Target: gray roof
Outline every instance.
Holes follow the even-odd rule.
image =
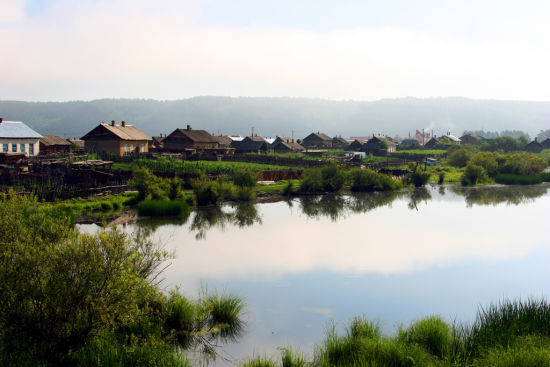
[[[22,122],[18,121],[2,121],[0,124],[0,138],[42,138],[42,135],[41,135],[32,129]]]
[[[67,146],[72,144],[67,140],[59,136],[55,135],[48,134],[44,134],[40,141],[43,145],[47,146],[58,145],[65,145]]]

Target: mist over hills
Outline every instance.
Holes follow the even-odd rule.
[[[268,137],[279,135],[290,136],[293,130],[295,138],[304,137],[314,131],[321,131],[331,136],[340,135],[344,137],[369,135],[374,133],[405,136],[423,128],[434,131],[437,136],[449,131],[459,135],[465,130],[484,130],[488,131],[521,130],[528,132],[531,136],[550,128],[550,102],[479,100],[456,97],[419,99],[415,98],[385,99],[377,101],[337,101],[305,98],[217,97],[206,96],[172,101],[162,101],[147,99],[105,99],[89,101],[47,102],[0,101],[0,116],[7,120],[21,120],[40,133],[56,134],[67,137],[82,136],[102,121],[127,121],[152,136],[169,133],[178,128],[183,128],[188,124],[197,129],[204,129],[212,133],[249,135],[253,126],[256,134]]]

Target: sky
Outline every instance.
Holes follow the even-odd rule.
[[[38,101],[90,100],[100,98],[132,98],[177,99],[203,95],[325,98],[337,100],[376,100],[381,98],[458,96],[487,99],[550,100],[550,42],[549,1],[545,0],[360,0],[85,0],[0,0],[0,99]]]

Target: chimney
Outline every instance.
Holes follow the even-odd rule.
[[[121,122],[122,127],[126,127],[126,122],[124,121]]]
[[[186,130],[188,131],[192,130],[191,126],[189,125],[188,124]]]
[[[115,127],[114,126],[116,125],[115,120],[112,120],[111,122],[111,126]]]

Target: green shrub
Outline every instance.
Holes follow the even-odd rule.
[[[197,205],[209,205],[217,203],[219,199],[218,188],[218,184],[207,179],[192,180],[192,185],[195,198]]]
[[[343,186],[345,182],[345,174],[342,168],[336,163],[332,163],[328,165],[321,168],[322,184],[325,191],[330,192],[336,192],[340,190]]]
[[[113,209],[113,204],[109,201],[103,201],[100,203],[102,211],[108,211]]]
[[[419,187],[423,186],[427,184],[431,176],[429,172],[421,171],[417,168],[415,171],[410,174],[409,180],[415,187]]]
[[[399,187],[398,183],[389,176],[388,175],[380,174],[372,170],[368,169],[363,170],[359,169],[351,170],[351,190],[355,192],[364,192],[377,191],[394,190]]]
[[[288,181],[288,182],[283,189],[282,193],[284,196],[288,196],[292,194],[294,186],[292,181]]]
[[[303,175],[303,179],[300,186],[300,191],[308,193],[312,193],[321,192],[323,189],[323,179],[320,168],[309,169],[304,171]]]
[[[550,172],[544,172],[540,174],[540,176],[543,182],[550,182]]]
[[[237,186],[235,190],[235,192],[234,197],[236,201],[250,201],[254,200],[256,196],[256,192],[254,188],[253,187],[241,186]]]
[[[143,201],[138,204],[138,214],[141,216],[159,217],[170,216],[186,216],[189,212],[189,207],[186,201],[182,200],[156,200],[148,199]]]
[[[465,147],[461,147],[449,153],[447,159],[449,165],[457,167],[462,167],[466,166],[473,155],[473,152],[469,149],[463,148]]]
[[[505,160],[500,169],[500,173],[505,173],[521,175],[536,175],[542,173],[544,169],[549,165],[543,158],[539,157],[534,154],[530,153],[523,152],[519,153],[510,154],[505,156]]]
[[[499,164],[497,160],[498,154],[490,152],[478,152],[471,158],[469,163],[480,166],[484,168],[488,175],[488,176],[493,177],[499,173]]]
[[[480,166],[473,164],[469,163],[466,167],[462,179],[462,185],[474,185],[479,182],[485,182],[488,178],[487,174],[484,168]]]
[[[431,354],[443,359],[447,354],[450,348],[453,336],[450,327],[439,317],[433,316],[428,318],[420,320],[410,325],[406,330],[401,332],[399,338],[405,342],[419,345]]]
[[[257,181],[255,177],[250,171],[242,169],[238,169],[240,170],[235,171],[233,175],[233,182],[236,186],[247,187],[255,187],[257,183]]]

